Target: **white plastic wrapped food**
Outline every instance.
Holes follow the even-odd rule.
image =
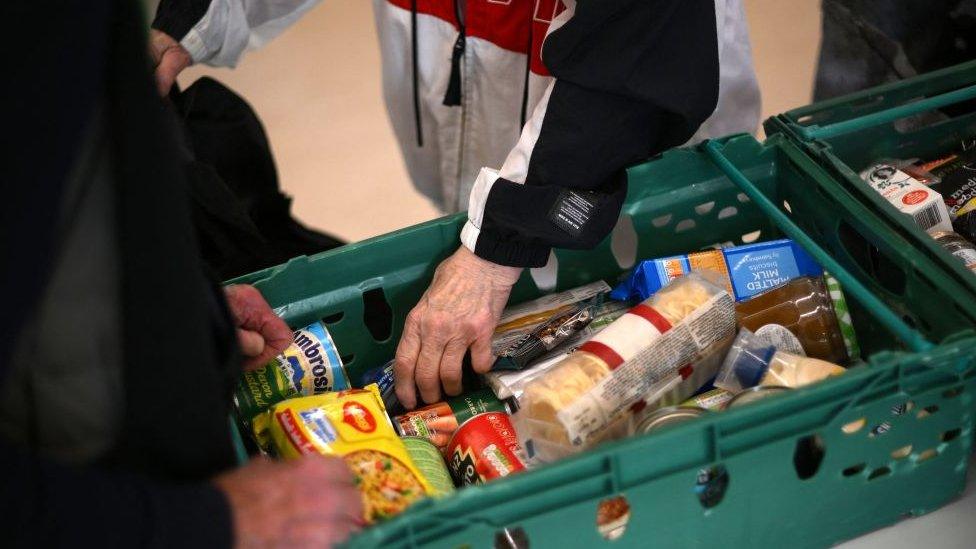
[[[549,461],[590,447],[600,441],[625,435],[627,422],[626,409],[644,397],[658,384],[674,377],[681,368],[703,355],[709,354],[713,346],[725,344],[735,331],[734,301],[723,288],[694,273],[677,279],[655,295],[630,310],[562,361],[527,384],[520,400],[520,410],[514,417],[519,436],[527,450],[543,461]]]

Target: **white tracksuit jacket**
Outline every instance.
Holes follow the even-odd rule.
[[[463,243],[481,257],[507,265],[539,266],[545,263],[551,247],[585,248],[595,245],[612,229],[627,189],[624,168],[667,148],[729,133],[756,131],[759,117],[759,95],[741,0],[372,0],[382,55],[383,90],[388,113],[414,186],[447,213],[467,208],[469,219],[460,236]],[[196,62],[217,66],[234,66],[246,49],[262,46],[316,4],[318,0],[163,0],[152,25],[178,39]]]

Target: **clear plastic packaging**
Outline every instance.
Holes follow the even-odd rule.
[[[630,417],[628,409],[658,387],[667,390],[682,368],[727,342],[735,330],[734,302],[726,290],[706,279],[702,274],[693,273],[676,280],[647,300],[633,308],[562,361],[527,384],[519,403],[521,408],[514,418],[520,439],[529,453],[542,461],[548,461],[586,449],[601,441],[626,435]]]
[[[845,369],[835,364],[818,359],[801,356],[779,350],[763,342],[757,341],[753,333],[743,327],[733,344],[715,380],[715,386],[734,393],[758,386],[777,386],[795,388],[821,380],[831,376],[844,373]]]

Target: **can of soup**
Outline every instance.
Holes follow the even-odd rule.
[[[410,436],[401,439],[415,465],[422,473],[432,488],[431,495],[436,496],[447,495],[455,490],[451,475],[448,471],[441,452],[426,438]]]
[[[725,404],[725,409],[730,409],[751,403],[762,399],[771,396],[792,390],[792,388],[780,386],[756,386],[745,390],[737,394]]]
[[[703,416],[709,412],[701,407],[688,406],[664,407],[654,411],[641,418],[637,423],[635,429],[635,434],[645,434],[658,430],[667,426],[691,420]]]
[[[476,415],[488,412],[509,412],[507,404],[497,399],[491,389],[485,389],[456,397],[393,417],[393,425],[401,437],[417,436],[429,439],[436,446],[443,451],[459,426]]]
[[[508,414],[495,411],[476,415],[463,423],[453,435],[447,447],[446,455],[447,465],[456,485],[461,487],[476,484],[481,484],[493,479],[509,475],[525,469],[525,457]]]
[[[244,373],[234,392],[234,400],[240,418],[245,424],[274,404],[293,397],[306,396],[347,389],[351,386],[336,347],[325,325],[318,322],[293,332],[293,343],[280,355],[261,368]]]
[[[696,395],[680,404],[683,406],[688,406],[699,407],[708,410],[721,410],[728,401],[732,399],[733,393],[720,388],[714,388],[706,392]]]

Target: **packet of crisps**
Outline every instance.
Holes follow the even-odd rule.
[[[363,496],[366,522],[370,523],[396,515],[433,491],[427,480],[416,466],[387,418],[377,384],[372,384],[364,388],[291,399],[276,404],[254,420],[255,437],[281,458],[292,459],[308,454],[334,455],[342,458],[354,472],[357,485]]]

